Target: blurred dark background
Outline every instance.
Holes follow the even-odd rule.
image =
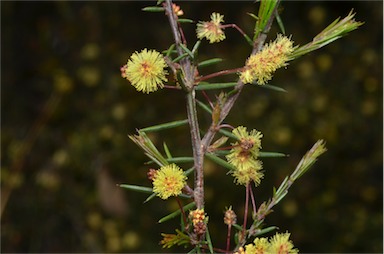
[[[37,2],[5,2],[1,1],[1,195],[2,199],[1,234],[1,252],[170,252],[158,245],[162,232],[173,233],[178,220],[158,225],[157,220],[177,208],[175,201],[153,200],[145,205],[146,194],[132,192],[116,187],[116,182],[151,186],[146,177],[148,167],[143,163],[148,160],[126,135],[135,133],[135,129],[169,121],[185,119],[184,97],[181,92],[164,90],[148,95],[136,92],[128,82],[120,77],[120,66],[124,65],[131,54],[144,48],[164,50],[173,42],[166,17],[161,13],[142,13],[141,8],[155,4],[147,2],[77,2],[73,1]],[[267,225],[278,225],[280,232],[290,231],[292,239],[301,252],[383,252],[383,192],[383,92],[382,87],[383,5],[382,1],[358,1],[350,2],[282,1],[281,16],[287,33],[297,44],[304,45],[337,17],[345,17],[352,8],[356,13],[356,20],[366,22],[358,30],[324,48],[291,62],[288,67],[277,72],[270,84],[284,88],[287,94],[247,85],[227,121],[233,125],[242,125],[263,131],[263,150],[289,153],[289,158],[264,158],[265,178],[255,193],[258,204],[270,197],[273,186],[278,186],[284,177],[294,169],[301,157],[318,139],[325,139],[328,149],[311,170],[294,185],[287,196],[266,219]],[[206,165],[206,209],[210,216],[210,230],[215,246],[224,247],[226,227],[222,222],[224,208],[232,205],[241,220],[244,200],[244,188],[233,184],[233,179],[221,168],[208,161]],[[225,14],[225,23],[235,23],[250,35],[255,24],[246,12],[255,13],[258,5],[251,2],[213,2],[179,2],[186,19],[207,20],[213,11]],[[225,68],[241,67],[251,50],[236,30],[226,29],[226,41],[213,45],[203,41],[200,50],[200,60],[221,56],[225,61],[210,69],[202,70],[205,74]],[[174,155],[191,156],[189,129],[185,126],[151,135],[151,139],[160,146],[165,140]],[[195,43],[194,24],[184,24],[189,47]],[[274,40],[278,31],[276,23],[267,41]],[[202,113],[203,128],[210,118]],[[232,81],[234,76],[227,76],[217,81]],[[171,251],[186,251],[182,248]]]

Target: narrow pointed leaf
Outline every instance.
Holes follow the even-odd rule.
[[[272,90],[280,92],[283,92],[287,93],[287,90],[283,89],[283,88],[271,85],[266,84],[264,85],[256,85],[259,87]]]
[[[279,203],[288,193],[288,191],[285,191],[285,192],[280,195],[279,196],[277,200],[276,198],[275,205]]]
[[[213,247],[209,231],[208,227],[207,226],[206,233],[206,238],[210,253],[214,254],[212,253],[214,253],[213,248]]]
[[[150,6],[149,7],[145,7],[141,10],[143,11],[152,12],[164,12],[164,8],[162,7],[154,6]]]
[[[202,102],[198,100],[196,100],[198,106],[199,106],[203,109],[210,114],[212,114],[212,112],[211,108]]]
[[[183,44],[178,45],[184,50],[184,52],[188,53],[188,54],[193,60],[194,56],[193,53]]]
[[[216,150],[218,151],[214,151],[214,154],[217,156],[224,156],[230,153],[230,150]]]
[[[192,157],[173,157],[175,158],[170,158],[166,160],[170,163],[189,163],[194,161],[194,158]]]
[[[127,184],[118,184],[118,186],[124,188],[139,192],[146,193],[153,193],[153,189],[152,188],[140,186]]]
[[[260,152],[259,155],[259,157],[288,157],[289,155],[281,153],[275,152]]]
[[[276,192],[276,195],[280,195],[284,190],[286,185],[286,183],[288,180],[288,176],[287,176],[280,185]]]
[[[195,44],[192,50],[192,54],[195,56],[199,47],[201,43],[201,40],[198,40]]]
[[[215,149],[216,149],[222,146],[227,142],[228,138],[229,137],[223,136],[221,137],[214,142],[210,147],[210,148]]]
[[[191,167],[191,168],[185,171],[184,174],[184,175],[188,176],[194,171],[194,167]]]
[[[236,228],[237,230],[242,231],[243,230],[242,226],[241,226],[238,224],[233,224],[232,226]]]
[[[196,247],[194,248],[187,253],[188,254],[192,254],[197,253],[196,249],[200,247]]]
[[[167,165],[168,163],[166,160],[162,155],[157,149],[156,147],[148,137],[145,132],[138,130],[139,135],[128,135],[129,138],[136,144],[144,150],[146,155],[152,160],[156,162],[159,166]]]
[[[170,158],[166,158],[167,164],[164,165],[168,165],[170,163],[180,164],[185,163],[189,163],[194,162],[194,158],[192,157],[174,157]],[[149,165],[154,163],[158,164],[159,163],[156,159],[152,158],[151,157],[152,161],[145,162]],[[163,166],[162,164],[161,166]]]
[[[196,23],[194,21],[190,19],[180,18],[177,20],[179,23]]]
[[[281,18],[279,14],[278,13],[277,11],[276,13],[276,19],[280,29],[283,34],[285,35],[285,28]]]
[[[172,158],[172,156],[168,148],[168,147],[164,141],[163,143],[163,147],[165,152],[167,156],[167,160]]]
[[[181,211],[180,210],[176,210],[176,211],[162,218],[158,221],[158,223],[162,223],[176,217],[180,214],[181,214]],[[194,206],[195,208],[195,202],[192,202],[188,204],[183,207],[183,210],[186,211],[193,208]]]
[[[140,130],[140,131],[145,132],[152,132],[167,129],[173,128],[188,124],[188,120],[186,119],[184,120],[180,120],[166,123],[153,126],[148,127],[141,129]]]
[[[159,160],[155,157],[148,153],[146,153],[144,154],[152,160],[145,163],[147,165],[154,163],[158,165],[160,167],[167,165],[168,165],[168,163],[164,158],[164,161],[160,160],[162,161]]]
[[[219,132],[224,135],[228,137],[232,138],[236,140],[238,140],[238,139],[232,132],[222,129],[220,129]]]
[[[257,21],[258,19],[258,17],[252,13],[246,13]]]
[[[219,58],[214,58],[210,59],[203,61],[199,63],[198,62],[198,67],[202,68],[203,67],[209,66],[223,61],[223,59]]]
[[[172,52],[176,52],[177,51],[173,51],[173,50],[175,46],[175,44],[172,44],[167,50],[163,51],[163,55],[165,53],[168,58],[170,56]]]
[[[205,156],[211,160],[219,165],[224,167],[230,170],[235,170],[234,166],[230,164],[226,161],[218,157],[211,153],[206,153]]]
[[[156,193],[152,193],[143,203],[147,203],[148,202],[154,198],[156,197]]]
[[[237,82],[221,83],[208,83],[202,82],[194,89],[199,90],[209,90],[222,89],[235,87],[237,84]]]
[[[250,45],[253,46],[253,42],[251,38],[247,35],[245,34],[243,34],[243,36]]]
[[[185,53],[181,55],[172,60],[173,63],[175,63],[188,56],[190,54],[187,53]]]
[[[262,235],[275,230],[279,228],[275,226],[270,226],[270,227],[262,229],[258,232],[257,232],[255,236],[257,236]]]

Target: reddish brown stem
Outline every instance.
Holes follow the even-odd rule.
[[[219,76],[224,75],[226,75],[238,72],[242,70],[243,68],[242,66],[241,68],[237,68],[233,69],[225,70],[213,73],[203,76],[199,78],[195,81],[196,84],[202,81]]]
[[[202,93],[203,95],[206,99],[210,105],[213,110],[214,106],[212,102],[205,91],[203,89]]]
[[[251,184],[249,190],[250,192],[252,205],[253,207],[253,212],[255,213],[257,212],[256,203],[255,205],[255,200],[252,189],[252,188]]]
[[[232,225],[230,223],[228,226],[227,238],[226,251],[228,254],[229,252],[230,246],[230,242],[231,228]]]
[[[225,24],[227,25],[222,25],[219,27],[224,28],[228,28],[228,27],[237,29],[245,38],[247,36],[242,29],[241,29],[235,24]]]
[[[249,188],[250,184],[248,183],[246,186],[246,193],[245,208],[244,215],[243,226],[242,237],[242,241],[244,241],[245,240],[246,228],[248,212],[249,198]]]
[[[216,127],[220,128],[218,129],[224,128],[228,128],[233,130],[235,128],[231,125],[227,124],[222,124]]]
[[[181,203],[180,199],[177,197],[176,198],[177,202],[179,206],[179,208],[182,214],[184,225],[187,225],[187,221],[186,217],[185,212]]]

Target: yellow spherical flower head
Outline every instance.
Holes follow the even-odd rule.
[[[184,175],[183,170],[174,164],[172,164],[161,167],[155,175],[153,179],[153,186],[154,186],[153,190],[160,198],[165,199],[169,198],[171,196],[176,196],[182,193],[182,190],[186,183],[187,177]]]
[[[204,209],[198,209],[190,211],[189,216],[189,217],[192,221],[193,225],[195,225],[201,222],[204,222],[205,216],[205,214]]]
[[[271,78],[272,80],[272,75],[277,69],[287,65],[290,55],[294,51],[293,42],[289,38],[281,35],[278,35],[276,40],[266,45],[261,51],[256,54],[250,56],[247,60],[244,69],[240,74],[240,78],[243,83],[252,83],[255,81],[261,85],[266,84]]]
[[[296,254],[298,253],[298,249],[295,249],[293,244],[291,240],[289,240],[290,234],[291,233],[285,233],[281,234],[277,233],[270,239],[270,245],[267,253]]]
[[[270,252],[267,252],[267,251],[269,247],[269,243],[267,238],[255,238],[253,244],[249,244],[245,246],[245,250],[244,254],[266,254]]]
[[[235,183],[238,184],[246,186],[248,184],[252,181],[254,181],[256,186],[259,185],[264,175],[261,171],[262,169],[262,165],[261,161],[257,160],[253,160],[253,166],[244,167],[236,169],[232,171],[232,174],[235,179]]]
[[[197,28],[196,30],[197,36],[199,39],[206,38],[211,43],[219,42],[225,39],[226,38],[223,29],[222,31],[221,23],[224,22],[224,16],[219,14],[220,13],[212,13],[211,16],[211,21],[207,22],[200,22],[197,24]]]
[[[126,65],[121,68],[121,73],[122,77],[130,81],[132,85],[136,88],[136,90],[144,93],[148,93],[156,91],[160,88],[164,88],[163,82],[167,81],[166,75],[168,71],[164,70],[167,66],[163,56],[158,52],[154,50],[150,50],[144,49],[140,53],[136,52],[132,54]]]
[[[253,241],[255,248],[255,254],[260,254],[267,253],[267,250],[269,246],[269,243],[267,238],[255,238],[254,243]]]
[[[232,132],[236,137],[239,141],[233,144],[232,143],[233,147],[230,152],[226,157],[229,163],[233,165],[235,168],[240,169],[252,167],[257,167],[256,157],[258,157],[260,148],[261,148],[261,143],[262,133],[256,130],[252,130],[252,131],[248,133],[246,127],[240,126],[235,128]]]

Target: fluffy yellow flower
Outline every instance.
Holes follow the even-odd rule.
[[[261,147],[261,143],[262,133],[256,130],[252,130],[251,132],[247,132],[246,127],[240,126],[231,131],[239,141],[233,144],[232,143],[233,147],[230,152],[226,157],[228,162],[236,168],[232,171],[232,175],[233,175],[237,184],[246,185],[251,181],[254,181],[256,185],[260,184],[262,177],[263,179],[262,166],[262,162],[257,159]]]
[[[165,199],[169,198],[171,196],[176,196],[182,193],[182,190],[186,183],[187,177],[184,175],[183,170],[174,164],[172,164],[161,167],[155,175],[153,179],[153,186],[154,186],[153,190],[160,198]]]
[[[219,14],[220,13],[212,13],[211,16],[211,21],[207,22],[200,22],[197,24],[197,28],[196,30],[197,36],[199,39],[206,38],[211,43],[219,42],[225,39],[226,38],[224,33],[221,27],[221,23],[224,22],[224,16]]]
[[[255,250],[254,254],[262,254],[267,253],[267,249],[269,245],[268,239],[266,238],[255,238],[254,242]]]
[[[289,240],[290,234],[291,233],[283,233],[281,234],[277,233],[270,239],[270,243],[267,254],[268,253],[283,254],[297,254],[299,249],[295,249],[293,244],[291,240]]]
[[[265,84],[272,78],[272,74],[279,68],[286,66],[289,59],[289,55],[294,51],[293,42],[287,37],[283,36],[279,34],[276,40],[266,45],[261,51],[256,54],[250,56],[247,60],[244,69],[240,74],[240,78],[243,83],[252,83],[255,81],[261,85]]]
[[[239,141],[233,144],[232,143],[233,147],[230,152],[226,157],[229,163],[239,169],[253,167],[257,167],[255,160],[258,157],[260,148],[261,148],[261,143],[262,133],[256,130],[252,130],[252,131],[248,133],[246,127],[240,126],[231,131],[236,136]]]
[[[192,221],[193,225],[195,225],[201,222],[204,222],[205,216],[205,214],[204,209],[198,209],[190,211],[189,216]]]
[[[248,184],[252,181],[254,181],[256,186],[259,185],[264,175],[261,171],[262,167],[262,165],[261,161],[255,159],[254,164],[255,166],[244,167],[232,171],[232,174],[235,179],[235,183],[246,186]]]
[[[249,244],[245,246],[245,254],[267,254],[267,250],[269,246],[269,243],[267,238],[255,238],[254,243],[255,244]]]
[[[150,50],[144,49],[140,53],[136,52],[132,54],[132,55],[125,66],[121,67],[121,73],[122,77],[130,81],[137,91],[141,91],[144,93],[148,93],[152,92],[157,91],[159,87],[163,89],[163,82],[167,82],[167,78],[164,76],[168,73],[164,70],[167,66],[163,56],[158,52],[154,50]]]
[[[249,244],[244,247],[246,248],[240,247],[238,253],[239,254],[295,254],[299,253],[298,249],[294,249],[293,243],[289,239],[290,234],[286,233],[282,234],[277,233],[268,240],[267,238],[255,238],[253,244]]]

